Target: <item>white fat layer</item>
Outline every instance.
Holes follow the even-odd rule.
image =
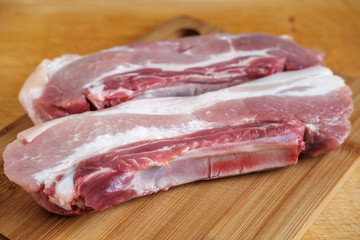
[[[33,87],[35,88],[31,88],[28,93],[30,95],[35,99],[40,97],[42,94],[44,89],[41,87]]]
[[[191,152],[174,160],[175,161],[191,158],[200,158],[208,156],[225,155],[235,154],[240,152],[244,153],[259,152],[265,149],[269,149],[272,147],[276,148],[276,141],[272,138],[262,138],[262,142],[267,142],[267,144],[263,144],[255,142],[251,143],[247,141],[245,145],[237,142],[230,144],[226,144],[226,149],[222,150],[216,149],[204,149],[191,151]],[[277,138],[279,143],[281,143],[281,147],[285,149],[285,145],[290,147],[298,144],[297,138],[296,140],[294,136],[278,136]],[[268,142],[272,142],[274,144],[271,146],[269,146]],[[217,145],[217,148],[220,148],[220,145]]]
[[[40,183],[48,183],[54,181],[57,176],[72,168],[85,159],[108,152],[111,149],[121,146],[141,141],[148,140],[168,138],[174,137],[176,136],[190,134],[197,131],[215,127],[215,124],[203,121],[194,120],[188,123],[168,128],[149,127],[137,126],[124,132],[120,132],[114,135],[107,134],[99,135],[92,141],[74,149],[73,153],[66,157],[57,164],[56,167],[46,169],[32,175],[35,180]]]
[[[75,173],[75,171],[72,171],[68,176],[64,177],[61,181],[57,182],[55,189],[56,189],[55,195],[57,200],[58,200],[59,204],[63,204],[68,203],[72,201],[75,194],[74,186],[74,182],[73,178]]]
[[[53,74],[67,64],[71,63],[75,60],[81,57],[77,55],[63,55],[62,57],[56,58],[52,61],[46,59],[42,61],[36,69],[28,78],[23,85],[19,94],[19,99],[23,107],[27,110],[28,114],[34,123],[36,124],[40,123],[35,112],[33,104],[33,100],[39,98],[42,94],[46,85]]]
[[[136,191],[137,195],[140,196],[144,195],[148,193],[156,192],[162,189],[168,189],[169,187],[179,185],[201,179],[206,179],[208,176],[206,169],[209,169],[208,162],[210,161],[206,158],[200,159],[193,161],[192,167],[187,169],[187,171],[174,171],[174,166],[176,169],[176,165],[182,161],[189,161],[188,157],[187,159],[179,159],[172,161],[170,168],[166,167],[153,167],[145,170],[133,172],[133,177],[131,187],[131,189]],[[199,167],[203,169],[201,172],[196,171]],[[201,174],[202,171],[206,174]],[[186,162],[184,165],[186,166]]]
[[[76,54],[66,54],[59,57],[58,57],[49,62],[48,67],[48,72],[50,77],[54,75],[55,73],[68,64],[78,59],[82,58],[82,57]]]
[[[168,97],[148,99],[138,99],[130,101],[102,111],[86,112],[81,115],[87,115],[92,116],[113,115],[125,113],[161,115],[182,114],[190,114],[195,111],[223,101],[253,97],[270,95],[283,96],[299,96],[304,97],[308,96],[325,95],[344,86],[344,80],[337,76],[333,75],[330,69],[322,66],[313,67],[301,70],[277,73],[266,77],[236,86],[202,94],[197,96],[189,97]],[[63,121],[73,118],[79,117],[79,115],[72,115],[70,116],[53,120],[21,132],[18,136],[23,139],[29,142],[46,130]],[[293,91],[292,89],[297,87],[305,87],[306,89],[302,91]],[[274,83],[277,87],[271,87]]]
[[[201,94],[205,92],[212,91],[214,91],[228,86],[228,83],[212,84],[196,84],[191,83],[187,84],[183,84],[172,86],[157,89],[149,90],[136,97],[139,98],[149,98],[179,96],[193,96]]]
[[[25,82],[20,91],[19,95],[19,99],[24,109],[26,109],[31,119],[36,123],[37,119],[33,104],[33,99],[35,99],[39,97],[43,92],[44,86],[48,83],[49,79],[47,74],[48,66],[50,62],[49,60],[45,59],[39,65],[36,69],[28,78]]]
[[[222,177],[235,175],[284,166],[284,162],[280,161],[264,161],[249,168],[240,169],[236,168],[232,170],[227,169],[218,176],[211,176],[211,168],[209,165],[209,161],[214,164],[219,161],[224,162],[224,158],[217,158],[213,156],[225,155],[229,155],[232,153],[245,153],[267,151],[282,151],[275,145],[270,146],[266,145],[253,145],[251,146],[242,146],[232,150],[216,151],[200,151],[203,153],[188,154],[185,156],[172,161],[170,168],[164,167],[155,167],[140,171],[133,172],[133,177],[131,186],[133,190],[135,190],[138,196],[141,196],[148,193],[156,192],[160,190],[198,180],[204,179],[208,179],[209,175],[212,178]],[[173,169],[180,165],[182,170],[188,161],[191,161],[191,168],[187,169],[187,171],[177,170]],[[282,142],[281,149],[297,145],[297,140],[291,142],[290,141],[286,147]],[[215,158],[208,158],[208,156],[212,156]],[[200,169],[202,170],[198,172],[196,168]],[[181,164],[180,162],[185,162],[185,164]]]
[[[178,175],[173,170],[166,167],[157,168],[156,166],[147,170],[137,171],[132,173],[134,176],[132,186],[139,196],[147,192],[157,191],[161,189],[165,189],[171,186],[178,185],[193,181],[195,180],[207,178],[208,174],[201,175],[195,174],[190,171],[182,172]],[[179,162],[194,159],[201,162],[196,164],[198,166],[205,169],[208,167],[208,160],[207,156],[226,155],[234,153],[239,153],[239,149],[242,153],[257,152],[264,150],[264,149],[269,150],[269,145],[255,144],[240,147],[238,143],[231,148],[231,146],[227,146],[228,148],[221,151],[212,149],[207,149],[199,151],[194,151],[184,156],[172,161],[171,165],[177,164]],[[69,174],[56,183],[56,192],[54,198],[49,198],[50,202],[70,211],[72,202],[75,198],[74,180],[75,168],[72,168]],[[87,176],[86,175],[86,180],[103,173],[115,171],[113,169],[107,168],[99,168],[99,170]],[[287,141],[295,138],[290,136],[280,136],[279,138],[288,142],[288,146],[290,147],[297,144],[297,140]],[[173,172],[165,177],[149,177],[149,175],[156,174],[157,170],[163,172],[170,171]],[[49,186],[52,184],[52,180],[45,181],[45,186]],[[239,173],[239,169],[233,169],[237,172],[229,172],[230,175]],[[123,187],[120,181],[115,189]],[[264,139],[265,142],[274,141],[273,137],[268,140]],[[286,148],[286,146],[282,143],[280,148]],[[169,150],[169,147],[166,147],[162,150]],[[276,149],[276,144],[271,146]],[[196,179],[193,178],[197,175]]]
[[[58,206],[68,211],[71,211],[72,209],[72,207],[70,203],[62,203],[55,197],[53,197],[49,196],[49,202],[53,203]]]
[[[208,107],[217,103],[231,100],[242,99],[253,97],[270,96],[297,96],[301,97],[325,95],[344,86],[344,80],[337,76],[333,75],[330,69],[322,66],[317,66],[309,68],[295,71],[282,72],[275,74],[256,80],[232,87],[205,93],[201,95],[186,98],[178,97],[157,98],[149,99],[140,99],[126,102],[105,111],[99,111],[91,113],[97,116],[124,113],[167,115],[172,114],[190,114],[197,110]],[[301,90],[297,89],[305,88]]]
[[[118,66],[114,70],[106,72],[95,78],[88,83],[84,85],[84,89],[88,88],[95,85],[101,85],[101,79],[114,75],[139,70],[146,68],[152,68],[161,69],[164,71],[183,71],[189,68],[202,67],[208,66],[214,64],[221,62],[229,61],[241,57],[250,57],[249,59],[241,60],[242,64],[246,65],[246,63],[252,61],[253,59],[252,57],[260,56],[264,57],[271,56],[267,54],[268,51],[275,50],[275,48],[266,48],[268,49],[245,51],[239,51],[231,50],[220,54],[208,55],[205,60],[191,63],[155,63],[150,60],[148,60],[140,64],[133,64],[125,62]]]
[[[313,132],[318,132],[319,130],[319,126],[318,125],[310,124],[306,124],[304,125],[308,131]]]
[[[100,51],[101,52],[107,52],[118,51],[122,51],[133,52],[136,50],[133,48],[131,48],[127,46],[116,46],[114,47]]]
[[[105,93],[103,93],[105,85],[103,84],[98,85],[94,86],[89,89],[91,91],[92,95],[97,96],[98,99],[103,100],[104,100],[104,96],[102,95]]]
[[[290,35],[286,34],[282,34],[281,36],[280,34],[280,38],[285,39],[283,40],[293,41],[293,37]]]
[[[72,202],[76,197],[76,193],[74,187],[74,182],[75,168],[73,168],[68,175],[57,182],[55,189],[56,189],[54,198],[49,198],[50,202],[51,202],[65,209],[70,210],[71,210],[71,206]],[[113,171],[115,171],[109,168],[99,168],[99,170],[94,172],[87,176],[85,178],[89,179],[95,176],[106,172]],[[50,186],[52,182],[48,182],[46,183],[45,184],[45,188],[46,187]]]
[[[100,167],[99,170],[96,171],[86,176],[86,179],[89,179],[98,175],[102,174],[106,172],[111,172],[115,171],[113,169]]]

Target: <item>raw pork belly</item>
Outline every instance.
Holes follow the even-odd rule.
[[[52,61],[44,60],[33,74],[27,80],[20,93],[20,101],[35,124],[56,118],[82,112],[110,107],[135,98],[145,98],[169,96],[190,96],[231,86],[279,72],[285,70],[295,70],[321,64],[323,55],[304,48],[288,40],[264,34],[246,34],[240,35],[222,34],[192,37],[163,42],[142,43],[118,47],[81,57],[77,55],[65,55]]]
[[[64,117],[35,126],[18,134],[18,139],[8,145],[3,155],[6,175],[29,192],[37,202],[49,211],[65,215],[78,214],[90,211],[110,208],[129,199],[167,189],[174,186],[194,181],[230,176],[286,166],[296,163],[299,153],[311,156],[329,151],[339,146],[349,134],[350,124],[347,119],[352,111],[351,91],[340,77],[334,76],[330,70],[324,67],[318,66],[301,70],[278,73],[258,80],[192,97],[175,97],[144,99],[138,99],[107,109]]]

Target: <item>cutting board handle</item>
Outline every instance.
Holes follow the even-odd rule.
[[[138,42],[144,42],[148,39],[155,39],[155,41],[166,40],[170,40],[182,37],[194,36],[199,35],[203,35],[222,32],[220,28],[190,17],[186,16],[180,16],[161,25],[149,33],[142,36],[135,41]]]

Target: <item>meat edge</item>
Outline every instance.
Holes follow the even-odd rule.
[[[18,96],[18,98],[22,106],[27,112],[29,116],[34,123],[34,124],[38,124],[43,123],[37,117],[34,105],[33,106],[33,101],[41,96],[45,87],[49,80],[50,75],[52,74],[65,65],[77,60],[81,56],[74,54],[67,54],[60,57],[53,59],[54,60],[45,59],[37,66],[34,72],[32,72],[23,85]]]

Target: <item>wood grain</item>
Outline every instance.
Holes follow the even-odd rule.
[[[214,24],[232,32],[266,32],[274,34],[292,34],[296,41],[308,47],[325,51],[327,55],[326,61],[328,66],[347,80],[353,90],[359,89],[360,73],[358,55],[360,48],[359,36],[360,32],[359,1],[342,1],[330,0],[325,2],[320,0],[286,1],[275,0],[270,2],[258,0],[254,1],[221,1],[221,5],[216,1],[176,1],[149,1],[140,3],[136,1],[109,1],[110,5],[103,2],[78,0],[70,2],[66,1],[0,1],[0,61],[2,68],[0,72],[0,111],[2,115],[0,122],[0,129],[24,114],[17,100],[17,95],[22,83],[40,61],[44,58],[53,58],[68,52],[84,54],[116,45],[129,43],[142,33],[150,30],[159,24],[180,14],[187,14]],[[56,235],[62,228],[67,227],[59,236],[112,236],[123,233],[127,236],[131,236],[126,227],[131,226],[136,220],[122,222],[123,216],[111,215],[119,219],[95,234],[83,228],[72,233],[77,224],[84,224],[88,221],[97,221],[91,217],[87,220],[73,220],[65,222],[47,214],[37,207],[26,194],[16,194],[21,190],[14,186],[8,186],[11,192],[3,197],[11,196],[11,200],[21,197],[21,201],[0,202],[6,204],[6,209],[0,208],[0,217],[6,216],[7,223],[0,222],[1,233],[12,239],[27,236],[39,237],[55,231],[50,237]],[[303,238],[308,239],[320,238],[325,239],[360,239],[360,178],[359,167],[310,228]],[[214,219],[211,226],[205,224],[199,229],[204,232],[195,236],[216,237],[237,236],[235,232],[246,231],[246,227],[241,230],[232,231],[240,220],[236,211],[229,211]],[[358,152],[358,128],[358,104],[351,119],[353,123],[353,132],[346,146],[346,151]],[[162,228],[186,232],[193,231],[200,224],[173,226],[180,221],[168,222],[169,218],[163,211],[161,217],[167,221]],[[29,218],[31,214],[47,218],[50,223],[41,228],[43,221]],[[182,190],[174,189],[166,193],[160,193],[161,196],[171,194],[188,194]],[[359,91],[354,91],[354,102],[359,103]],[[179,200],[179,209],[183,209],[182,200],[171,195],[170,199]],[[215,214],[208,214],[200,208],[201,213],[212,218]],[[154,224],[142,225],[145,231]],[[340,184],[345,178],[333,180]],[[166,202],[156,201],[155,203],[163,206]],[[17,212],[10,213],[13,208],[20,208]],[[157,236],[172,236],[171,231],[166,234]],[[336,184],[328,198],[336,191]],[[18,221],[11,225],[10,220],[14,221],[17,217]],[[248,179],[253,175],[238,177]],[[310,218],[316,218],[318,210]],[[220,219],[225,226],[216,222]],[[188,186],[178,187],[184,190]],[[149,205],[144,203],[144,209]],[[104,219],[107,213],[99,219]],[[25,202],[25,206],[18,205]],[[226,210],[223,204],[221,209]],[[245,190],[239,189],[239,193]],[[1,172],[0,178],[4,176]]]

